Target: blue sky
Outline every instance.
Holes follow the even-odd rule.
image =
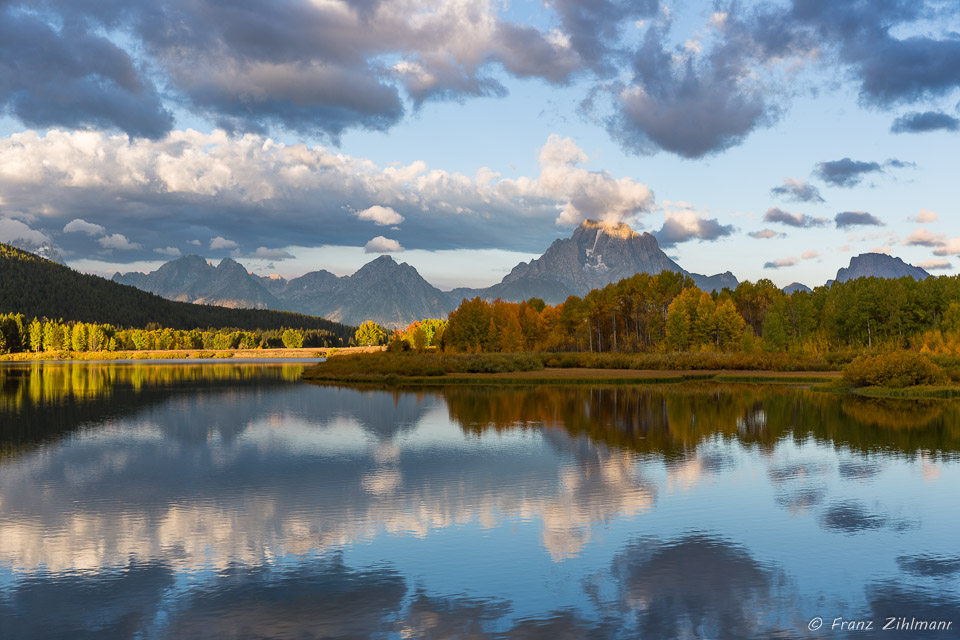
[[[955,274],[960,245],[953,186],[960,127],[960,12],[953,3],[888,0],[717,3],[560,0],[525,2],[291,0],[277,3],[147,2],[6,2],[0,13],[0,173],[0,240],[29,245],[50,242],[78,269],[100,273],[153,268],[176,255],[233,256],[257,273],[296,275],[319,268],[348,274],[384,250],[413,265],[439,287],[492,285],[520,260],[530,260],[586,217],[622,222],[657,235],[664,249],[687,270],[706,274],[729,270],[742,279],[822,284],[855,254],[878,249],[939,274]],[[787,180],[806,200],[790,198]]]

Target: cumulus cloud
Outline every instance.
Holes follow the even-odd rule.
[[[397,240],[387,238],[383,236],[376,236],[366,243],[364,247],[364,253],[393,253],[402,252],[405,250]]]
[[[129,54],[112,41],[93,30],[84,29],[80,21],[66,20],[61,28],[56,29],[35,11],[32,3],[2,2],[0,6],[0,112],[9,113],[30,126],[66,126],[76,128],[96,127],[121,130],[131,135],[159,138],[171,130],[173,119],[152,83],[137,67]]]
[[[536,186],[542,195],[560,201],[557,223],[571,225],[593,218],[598,218],[608,222],[622,222],[649,212],[654,204],[654,193],[645,185],[636,182],[630,178],[615,179],[605,172],[592,172],[578,166],[588,160],[587,156],[571,139],[552,134],[541,150],[540,157],[541,172]],[[525,187],[528,183],[519,181],[516,186]]]
[[[946,243],[946,237],[942,234],[935,234],[924,228],[920,228],[910,234],[903,242],[904,245],[914,245],[931,247],[940,246]]]
[[[209,246],[210,250],[229,249],[235,248],[238,246],[237,242],[225,238],[221,236],[217,236],[211,239]]]
[[[387,226],[398,225],[404,221],[404,217],[398,213],[393,208],[375,205],[354,214],[361,220],[371,221],[380,226]]]
[[[124,235],[117,233],[109,235],[105,236],[98,239],[98,243],[103,247],[108,249],[127,250],[141,249],[140,243],[130,242]]]
[[[756,239],[765,239],[782,238],[786,237],[786,234],[782,232],[777,232],[771,229],[764,229],[759,231],[751,232],[747,235]]]
[[[953,268],[953,266],[947,259],[932,259],[913,264],[915,266],[929,271],[936,270],[949,270]]]
[[[618,89],[614,98],[615,112],[607,121],[608,129],[627,151],[644,154],[665,150],[686,158],[698,158],[725,150],[740,143],[756,128],[775,120],[778,115],[775,101],[771,101],[763,84],[757,80],[744,49],[736,43],[722,39],[706,53],[700,54],[695,47],[671,47],[668,25],[653,26],[647,30],[632,58],[633,77],[630,83]]]
[[[86,233],[87,235],[94,236],[103,234],[106,230],[103,226],[85,221],[85,220],[77,218],[66,224],[63,228],[63,232],[68,233]]]
[[[934,250],[934,255],[941,256],[960,256],[960,237],[952,238],[948,240]]]
[[[605,63],[605,50],[594,45],[616,35],[620,2],[593,3],[568,0],[555,4],[563,29],[545,32],[532,25],[511,22],[501,15],[501,5],[490,0],[397,0],[390,2],[336,2],[224,3],[212,0],[157,2],[138,0],[124,3],[122,12],[110,3],[45,2],[43,20],[26,0],[7,2],[0,20],[0,101],[25,122],[46,125],[114,127],[136,136],[160,137],[171,129],[172,118],[152,80],[164,86],[166,98],[228,129],[259,132],[274,128],[337,139],[348,128],[385,130],[404,118],[404,96],[418,105],[427,100],[460,99],[470,96],[503,95],[506,90],[493,72],[501,70],[519,77],[539,77],[549,82],[567,83],[576,72]],[[100,34],[122,31],[126,50]],[[636,3],[622,3],[626,15],[637,14]],[[147,63],[137,66],[128,50]],[[601,59],[583,59],[594,51]],[[65,25],[59,31],[47,23]]]
[[[178,248],[171,246],[163,248],[158,248],[154,249],[154,252],[163,255],[174,257],[179,257],[183,254],[181,252]]]
[[[861,182],[865,174],[882,171],[881,165],[876,162],[855,161],[848,157],[840,160],[821,162],[815,166],[814,175],[831,185],[845,188],[853,187]]]
[[[895,119],[890,129],[892,133],[922,133],[934,131],[945,131],[954,132],[960,130],[960,119],[938,111],[928,111],[924,112],[910,112]]]
[[[877,217],[867,212],[861,211],[847,211],[836,214],[834,220],[837,228],[848,228],[858,226],[885,226],[885,223]]]
[[[0,242],[9,243],[16,243],[21,242],[31,246],[39,246],[44,244],[51,243],[50,237],[40,231],[34,229],[23,221],[10,216],[0,217]]]
[[[795,257],[785,257],[764,263],[763,268],[766,269],[778,269],[795,265],[800,261]]]
[[[915,222],[922,223],[928,223],[937,222],[939,215],[935,212],[924,209],[921,209],[915,217],[911,217],[910,220]]]
[[[821,203],[825,202],[817,188],[802,179],[785,178],[783,185],[772,188],[770,191],[772,195],[782,197],[788,200],[796,202],[806,202]]]
[[[665,211],[665,220],[661,229],[653,233],[661,246],[671,246],[696,239],[702,241],[713,241],[732,234],[736,229],[731,225],[723,225],[716,219],[709,219],[689,208],[669,209]]]
[[[809,250],[801,253],[801,259],[806,260],[814,259],[819,257],[819,253],[813,250]]]
[[[774,207],[767,210],[763,219],[767,222],[778,223],[799,228],[822,227],[828,222],[825,218],[815,217],[800,213],[790,213]]]
[[[83,219],[133,238],[152,237],[151,246],[178,246],[185,237],[230,238],[237,246],[219,244],[212,248],[252,250],[257,246],[279,247],[314,243],[362,246],[369,239],[370,222],[342,214],[378,206],[404,212],[404,236],[399,238],[406,247],[423,249],[491,248],[539,251],[557,236],[556,224],[573,225],[587,218],[632,222],[654,210],[653,191],[637,181],[586,168],[587,156],[571,139],[553,135],[540,150],[540,174],[507,179],[485,166],[471,176],[429,167],[422,161],[384,167],[319,146],[287,145],[253,134],[234,137],[220,130],[207,134],[189,130],[174,132],[162,141],[136,140],[94,132],[23,132],[0,139],[0,186],[9,207],[28,211],[71,210]],[[67,236],[77,251],[85,247]]]

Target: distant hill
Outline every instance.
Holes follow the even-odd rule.
[[[907,264],[899,258],[879,253],[866,253],[851,258],[849,266],[838,270],[835,280],[841,282],[863,277],[873,277],[893,279],[908,276],[920,281],[931,276],[924,269]]]
[[[798,291],[802,291],[808,293],[812,291],[810,287],[798,282],[794,282],[784,287],[783,288],[783,292],[787,294],[791,294]]]
[[[285,327],[328,330],[338,337],[351,337],[354,328],[321,318],[279,311],[228,308],[169,301],[157,295],[91,275],[83,274],[28,252],[0,243],[0,312],[20,312],[26,315],[89,322],[107,323],[127,327],[143,327],[152,322],[165,327],[181,329],[230,327],[242,329],[277,329]]]

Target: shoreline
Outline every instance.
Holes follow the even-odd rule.
[[[375,384],[391,386],[458,385],[492,384],[497,385],[532,385],[595,384],[614,385],[637,384],[666,384],[696,381],[738,383],[818,384],[834,382],[840,379],[840,372],[808,371],[796,371],[784,372],[768,370],[745,371],[732,369],[686,370],[568,368],[546,368],[541,370],[493,373],[451,373],[433,376],[377,375],[324,375],[306,370],[302,376],[305,381],[322,384]]]
[[[381,347],[317,347],[313,348],[241,349],[220,350],[206,349],[84,352],[63,351],[51,352],[22,352],[11,354],[0,355],[0,365],[7,363],[105,362],[122,361],[157,361],[253,359],[306,359],[325,358],[330,356],[372,352],[381,350]]]

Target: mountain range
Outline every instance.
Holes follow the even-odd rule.
[[[699,288],[709,291],[738,287],[738,279],[728,271],[710,276],[687,272],[662,251],[654,235],[636,232],[624,224],[610,224],[589,220],[580,224],[569,238],[556,239],[540,258],[518,264],[501,282],[484,289],[460,288],[444,292],[423,279],[414,267],[382,255],[349,276],[339,276],[321,269],[290,280],[277,276],[256,276],[231,258],[225,258],[216,267],[198,255],[177,258],[151,273],[115,273],[113,280],[175,300],[242,308],[261,308],[294,311],[354,325],[370,319],[388,327],[403,327],[419,319],[445,316],[465,298],[499,299],[516,302],[537,297],[552,305],[562,302],[572,295],[585,296],[589,291],[640,273],[678,272],[690,276]],[[863,254],[852,259],[849,267],[839,270],[837,280],[868,275],[883,277],[928,277],[925,271],[883,254]],[[807,287],[795,282],[790,290]]]
[[[481,297],[490,300],[521,301],[537,296],[549,304],[559,304],[572,295],[582,296],[595,289],[639,273],[679,272],[691,276],[700,288],[710,290],[737,286],[738,282],[731,272],[708,276],[686,272],[661,250],[655,237],[647,233],[637,233],[624,224],[612,225],[588,220],[576,228],[571,237],[556,240],[539,259],[517,265],[500,283],[484,289],[461,288],[444,292],[424,280],[413,266],[382,256],[365,265],[354,274],[341,277],[322,269],[290,280],[277,276],[256,276],[232,259],[226,257],[215,267],[201,256],[193,255],[176,259],[149,273],[131,272],[112,276],[115,282],[134,286],[172,300],[210,304],[239,308],[264,308],[293,311],[320,316],[339,322],[354,324],[370,319],[389,327],[402,327],[422,318],[445,316],[465,298]]]

